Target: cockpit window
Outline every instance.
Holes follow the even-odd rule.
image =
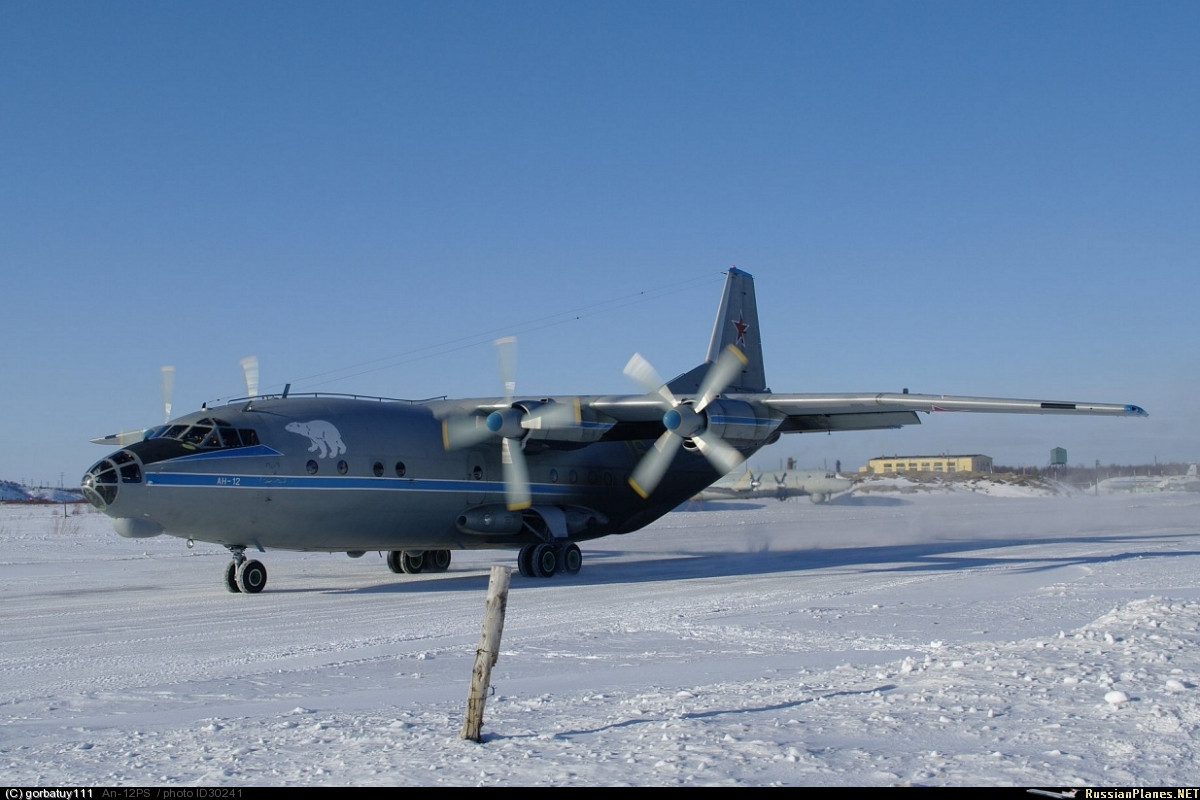
[[[228,449],[258,444],[259,438],[255,429],[237,429],[225,420],[204,418],[190,425],[172,424],[154,433],[150,438],[159,438],[172,439],[204,449]]]
[[[202,445],[211,432],[211,427],[203,424],[209,420],[202,420],[201,423],[194,424],[184,431],[180,438],[185,444]]]

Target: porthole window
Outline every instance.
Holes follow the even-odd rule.
[[[311,475],[315,475],[318,471],[318,463],[314,460],[309,460],[306,465],[307,472]]]
[[[482,480],[483,476],[483,470],[481,466],[477,465],[473,469],[471,475],[474,480]]]
[[[559,478],[557,469],[551,469],[549,473],[549,481],[552,483],[557,483]]]
[[[397,461],[395,465],[395,474],[399,477],[404,477],[406,473],[406,467],[404,462]]]
[[[576,484],[578,481],[578,476],[576,470],[573,469],[569,471],[568,478],[570,484]]]
[[[344,460],[339,460],[337,463],[337,470],[338,474],[343,475],[347,474],[348,470],[348,463]]]
[[[373,465],[373,474],[377,477],[381,477],[384,471],[384,468],[381,462],[377,461]]]

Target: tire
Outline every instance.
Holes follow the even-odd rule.
[[[267,581],[267,573],[264,565],[256,560],[247,560],[238,566],[236,573],[236,581],[241,592],[249,594],[260,593],[265,586]]]
[[[562,571],[567,574],[572,575],[578,574],[582,566],[582,554],[580,549],[575,543],[569,543],[562,551],[560,561]]]
[[[226,567],[224,574],[224,582],[228,591],[232,593],[242,593],[238,585],[236,576],[238,566],[237,562],[231,560]]]
[[[550,578],[558,571],[559,565],[558,553],[552,545],[546,544],[539,544],[534,549],[532,557],[532,565],[534,574],[538,577]]]
[[[443,549],[439,550],[429,550],[424,552],[425,562],[430,571],[443,572],[447,570],[451,562],[452,555],[450,550]]]
[[[409,574],[418,574],[424,569],[425,563],[425,551],[402,551],[400,562],[401,566],[403,572]]]
[[[517,561],[519,574],[523,577],[536,577],[533,568],[533,557],[534,545],[527,545],[522,547],[519,552]]]
[[[402,551],[389,551],[387,555],[387,563],[389,570],[393,573],[400,574],[405,571],[402,566]]]

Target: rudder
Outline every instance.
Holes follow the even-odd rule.
[[[728,345],[736,346],[746,357],[747,361],[725,390],[733,393],[742,392],[751,393],[768,392],[766,381],[753,276],[749,273],[732,266],[727,273],[725,285],[704,363],[671,381],[668,387],[675,393],[695,393],[708,370]]]

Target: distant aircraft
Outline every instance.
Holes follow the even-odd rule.
[[[853,481],[833,471],[827,470],[807,469],[809,470],[791,470],[775,476],[775,496],[782,501],[794,496],[808,496],[813,503],[824,503],[854,487]]]
[[[1200,477],[1197,473],[1197,464],[1191,464],[1185,475],[1164,476],[1120,476],[1106,479],[1099,482],[1098,487],[1100,491],[1113,493],[1118,492],[1142,492],[1183,491],[1200,492]]]
[[[85,498],[112,518],[119,535],[135,538],[169,535],[222,545],[233,554],[223,579],[230,592],[259,593],[267,583],[266,567],[245,552],[280,550],[387,554],[387,565],[396,574],[447,569],[454,550],[512,549],[522,576],[549,577],[582,569],[581,541],[639,530],[674,509],[783,434],[882,429],[920,423],[916,412],[948,411],[1146,417],[1146,411],[1135,405],[896,393],[779,394],[767,389],[753,276],[733,267],[728,272],[705,362],[665,383],[646,359],[636,353],[624,370],[644,391],[629,395],[548,396],[516,393],[512,369],[513,340],[501,341],[504,395],[486,398],[409,400],[326,394],[256,395],[190,413],[153,428],[135,443],[116,435],[97,440],[119,448],[89,468],[81,481]]]
[[[831,470],[821,469],[789,470],[772,474],[770,481],[764,480],[763,473],[756,475],[748,468],[744,470],[734,470],[696,495],[692,500],[703,501],[765,499],[772,498],[783,501],[793,497],[806,496],[814,503],[823,503],[851,489],[855,483]]]
[[[745,499],[761,497],[762,479],[762,472],[756,476],[748,464],[744,469],[738,468],[728,473],[693,497],[692,501],[738,499]]]
[[[1187,472],[1181,476],[1167,476],[1160,481],[1158,488],[1163,491],[1179,491],[1200,492],[1200,475],[1198,475],[1197,464],[1194,463],[1189,465]]]
[[[1149,492],[1160,491],[1161,478],[1153,476],[1119,476],[1101,480],[1098,485],[1099,491],[1112,493],[1119,492]]]

